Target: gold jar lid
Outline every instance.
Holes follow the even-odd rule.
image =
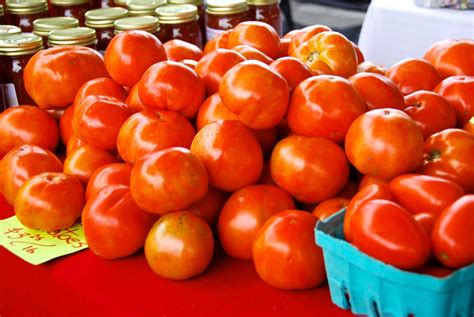
[[[71,28],[75,28],[79,26],[79,22],[78,19],[71,17],[51,17],[49,18],[44,18],[38,19],[33,22],[33,34],[40,36],[48,36],[49,32],[60,29]]]
[[[166,5],[166,0],[129,0],[128,3],[128,7],[130,16],[138,16],[151,15],[149,16],[155,15],[155,10],[160,7]]]
[[[195,21],[198,19],[198,12],[196,6],[187,4],[181,5],[169,5],[156,9],[156,11],[160,24],[177,24]]]
[[[56,30],[50,32],[48,38],[48,44],[50,47],[55,46],[64,46],[69,45],[82,46],[86,46],[93,45],[97,43],[97,39],[95,30],[91,28],[85,27],[80,27],[76,28],[72,28]]]
[[[0,39],[4,38],[4,37],[16,34],[21,34],[22,32],[20,28],[16,26],[12,25],[0,25]]]
[[[6,8],[6,12],[13,14],[22,15],[40,13],[48,11],[48,5],[46,0],[6,0],[5,4]]]
[[[126,7],[127,7],[127,2],[129,1],[125,0],[114,0],[114,4],[119,6]]]
[[[248,10],[248,5],[246,0],[207,0],[207,8],[206,12],[210,14],[217,15],[224,15],[235,14],[244,12]]]
[[[0,56],[18,56],[34,54],[43,48],[43,43],[42,38],[32,34],[28,34],[23,33],[19,34],[15,34],[7,36],[0,38]]]
[[[120,7],[114,7],[110,8],[106,8],[90,10],[86,12],[85,17],[85,26],[93,28],[113,28],[115,21],[122,18],[127,17],[128,13],[128,10]]]
[[[260,6],[275,5],[280,3],[280,0],[247,0],[248,5]]]
[[[155,33],[159,30],[158,18],[151,16],[142,16],[138,17],[129,17],[120,19],[115,21],[114,24],[115,29],[114,33],[117,34],[124,31],[131,30],[142,30],[151,33]]]
[[[168,4],[189,4],[197,6],[203,5],[204,3],[204,1],[202,0],[167,0]]]
[[[50,0],[50,2],[52,5],[59,6],[75,6],[79,5],[88,4],[90,3],[90,0]]]

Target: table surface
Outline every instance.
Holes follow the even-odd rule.
[[[327,284],[307,291],[283,291],[268,286],[258,277],[251,262],[234,260],[217,250],[212,263],[205,273],[196,278],[186,281],[170,281],[155,275],[148,266],[142,253],[119,260],[104,260],[86,250],[36,266],[23,261],[0,246],[0,317],[19,316],[163,316],[270,316],[351,316],[350,312],[342,310],[331,303]],[[0,220],[14,215],[12,209],[0,195]]]

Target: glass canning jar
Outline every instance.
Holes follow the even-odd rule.
[[[69,45],[78,46],[83,46],[92,48],[97,50],[97,39],[95,30],[91,28],[85,27],[79,27],[75,28],[63,29],[52,31],[50,32],[48,38],[48,47],[61,46],[71,46]]]
[[[281,37],[282,33],[282,26],[281,13],[279,5],[281,0],[247,0],[249,7],[249,19],[253,21],[259,21],[264,22],[274,27],[277,32]]]
[[[5,16],[4,5],[2,4],[0,4],[0,24],[3,25],[7,22],[5,20]]]
[[[38,36],[42,37],[45,48],[48,47],[48,36],[51,31],[62,29],[71,28],[75,28],[79,26],[79,22],[76,18],[70,17],[52,17],[48,18],[44,18],[35,20],[33,24],[33,33]]]
[[[121,7],[127,9],[128,9],[127,2],[127,0],[113,0],[115,8],[116,7]]]
[[[150,33],[158,37],[159,25],[157,17],[151,16],[142,16],[138,17],[130,17],[119,19],[114,22],[114,33],[117,34],[124,31],[133,30],[142,30]]]
[[[85,16],[85,24],[87,27],[95,29],[98,42],[97,43],[97,50],[102,54],[104,54],[107,47],[114,36],[114,22],[119,19],[127,17],[128,13],[127,9],[119,7],[114,7],[112,8],[108,8],[96,9],[88,11]]]
[[[158,8],[156,11],[160,25],[159,38],[163,43],[173,39],[179,39],[195,45],[201,48],[203,45],[201,31],[198,22],[198,14],[197,7],[193,5],[168,5]]]
[[[48,16],[48,5],[46,0],[6,0],[5,5],[6,12],[5,13],[5,17],[7,24],[15,25],[21,28],[23,32],[33,32],[33,23],[35,19],[43,18]]]
[[[204,0],[168,0],[167,3],[171,5],[172,4],[189,4],[194,5],[197,7],[199,19],[198,21],[200,26],[202,37],[203,46],[206,42],[206,9],[204,4]]]
[[[60,16],[73,17],[79,20],[79,25],[84,27],[85,17],[85,13],[91,9],[93,9],[93,4],[91,0],[50,0],[51,6],[51,16]]]
[[[153,16],[156,14],[155,11],[156,9],[165,5],[166,5],[166,0],[129,0],[128,2],[128,6],[129,16]]]
[[[4,37],[17,34],[21,34],[22,33],[20,28],[16,26],[12,25],[0,25],[0,39],[4,38]]]
[[[249,19],[248,10],[248,6],[246,0],[207,0],[207,21],[206,26],[207,40],[210,41],[225,31],[235,27],[236,25]]]

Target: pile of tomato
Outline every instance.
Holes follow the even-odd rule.
[[[319,24],[291,32],[280,39],[273,28],[261,22],[244,22],[208,43],[204,50],[176,39],[163,45],[153,35],[140,31],[121,32],[112,40],[104,56],[86,47],[54,47],[37,53],[25,67],[24,86],[36,104],[14,107],[0,114],[0,191],[15,210],[16,216],[25,226],[49,231],[68,227],[81,219],[90,251],[103,258],[115,259],[131,255],[142,248],[152,270],[166,279],[188,279],[205,271],[213,257],[215,239],[232,258],[253,261],[258,274],[267,284],[284,289],[304,289],[317,286],[326,279],[322,251],[314,242],[314,224],[347,207],[344,225],[345,239],[367,254],[402,269],[427,272],[443,264],[442,275],[474,262],[474,45],[474,40],[448,40],[435,43],[422,58],[406,59],[387,69],[365,60],[357,46],[341,34]]]

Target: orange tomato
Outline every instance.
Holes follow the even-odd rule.
[[[365,62],[359,64],[357,69],[357,73],[367,72],[370,73],[374,73],[382,75],[385,75],[387,69],[383,66],[375,64],[369,61],[363,61]]]
[[[432,45],[425,54],[423,58],[433,64],[443,79],[452,76],[457,76],[461,75],[470,76],[474,76],[474,40],[470,39],[450,39],[446,40],[440,41]]]
[[[292,39],[286,38],[281,38],[280,41],[280,45],[279,52],[277,58],[285,57],[288,56],[288,51],[291,40]]]
[[[290,92],[292,92],[295,90],[299,83],[308,78],[313,76],[312,72],[306,64],[297,59],[293,57],[283,57],[276,60],[270,64],[270,67],[286,79],[289,86]]]
[[[120,101],[125,101],[127,94],[123,88],[113,80],[109,78],[96,78],[88,81],[81,86],[76,94],[75,98],[74,105],[78,104],[82,99],[90,95],[101,95],[105,96],[112,97]]]
[[[312,213],[316,218],[320,220],[324,220],[328,218],[337,212],[344,208],[348,206],[350,199],[342,197],[336,197],[329,199],[325,200],[320,203],[313,209]]]
[[[294,53],[299,46],[306,42],[314,36],[318,34],[323,32],[332,31],[329,27],[322,25],[313,25],[304,28],[300,30],[296,30],[288,33],[285,36],[291,39],[290,44],[288,50],[288,55],[292,57]]]
[[[228,43],[230,34],[232,31],[232,29],[225,31],[213,39],[207,42],[204,48],[203,53],[206,54],[212,51],[221,48],[226,49],[230,48],[229,47]]]
[[[463,126],[463,130],[464,130],[472,134],[474,134],[474,116]]]
[[[192,69],[195,70],[197,66],[198,62],[199,61],[189,59],[186,59],[179,61],[186,66],[187,66]]]
[[[133,112],[137,112],[142,111],[146,109],[142,102],[141,102],[140,98],[138,94],[138,83],[131,88],[131,89],[129,93],[125,102]]]
[[[280,43],[280,39],[278,34],[273,27],[266,23],[257,21],[250,21],[246,22],[243,22],[237,25],[230,33],[227,47],[232,48],[239,45],[247,45],[255,48],[271,58],[274,59],[278,57]]]
[[[202,199],[191,205],[186,209],[193,212],[202,218],[208,223],[211,228],[214,228],[218,220],[219,215],[228,197],[227,193],[209,186],[209,188],[206,194]]]
[[[438,217],[438,215],[431,213],[418,213],[413,216],[415,220],[422,229],[423,229],[430,237],[433,230],[436,221]]]
[[[86,142],[82,140],[74,134],[72,134],[67,145],[66,150],[66,156],[69,156],[73,151],[79,147],[87,144]]]
[[[423,59],[411,58],[400,61],[388,69],[385,75],[398,85],[403,95],[407,95],[419,90],[425,90],[432,91],[441,80],[441,77],[432,64]]]
[[[130,178],[131,172],[133,165],[126,163],[110,163],[102,166],[95,170],[90,179],[87,185],[85,197],[87,201],[101,190],[106,187],[112,185],[122,185],[129,186],[130,182]]]
[[[367,175],[363,175],[362,179],[360,181],[359,186],[359,190],[361,190],[366,187],[373,184],[388,184],[390,180],[384,179],[379,177]]]
[[[360,64],[364,62],[365,60],[365,58],[361,50],[360,49],[354,42],[350,41],[356,53],[357,59],[357,63]]]
[[[167,42],[163,45],[168,59],[169,60],[178,62],[187,59],[198,61],[202,58],[203,54],[202,50],[197,46],[179,39],[174,39]]]
[[[436,87],[434,91],[446,99],[456,111],[458,127],[463,127],[474,115],[474,76],[453,76],[444,80]]]
[[[63,143],[63,144],[67,146],[70,139],[74,133],[73,131],[72,122],[73,115],[74,111],[74,107],[72,105],[67,107],[60,118],[59,125],[59,129],[60,137]]]
[[[268,65],[272,63],[274,60],[262,52],[255,48],[247,45],[239,45],[231,48],[231,50],[235,51],[242,54],[247,60],[257,60],[262,62]]]

